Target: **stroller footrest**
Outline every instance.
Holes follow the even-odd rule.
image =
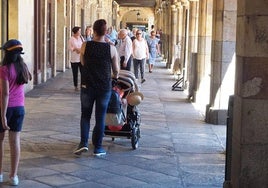
[[[131,133],[127,131],[113,131],[105,130],[104,133],[105,135],[114,136],[118,136],[127,137],[131,136]]]

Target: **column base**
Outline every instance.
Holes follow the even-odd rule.
[[[226,180],[223,184],[223,188],[232,188],[231,183],[231,182]]]
[[[214,109],[209,106],[208,105],[206,109],[206,113],[205,122],[208,123],[218,125],[226,125],[227,117],[227,109]]]

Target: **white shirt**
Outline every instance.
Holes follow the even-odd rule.
[[[75,38],[73,35],[69,40],[69,49],[71,53],[70,60],[72,63],[76,63],[80,62],[80,53],[79,53],[74,49],[79,49],[79,51],[80,51],[83,41],[81,37]]]
[[[141,40],[135,39],[133,42],[133,58],[136,59],[140,60],[145,58],[147,57],[148,47],[146,40],[142,38]]]
[[[132,53],[132,42],[129,36],[127,36],[123,39],[121,39],[118,49],[118,53],[120,57],[123,56],[125,57],[125,62],[129,62],[128,61]]]

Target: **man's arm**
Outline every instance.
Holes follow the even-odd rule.
[[[129,59],[132,54],[132,42],[130,38],[127,38],[130,40],[126,40],[126,44],[125,55],[125,63],[127,63]]]
[[[2,120],[1,118],[2,124],[3,129],[8,130],[10,129],[7,123],[7,119],[6,116],[8,104],[9,96],[9,84],[8,80],[0,79],[2,93],[1,91],[1,102],[2,100],[1,107],[1,114]]]

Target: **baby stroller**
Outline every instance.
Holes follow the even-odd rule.
[[[138,88],[134,74],[132,72],[124,70],[120,70],[119,74],[119,78],[117,80],[113,85],[112,93],[108,108],[106,115],[106,124],[104,134],[111,137],[114,142],[115,137],[125,137],[131,140],[131,144],[133,149],[137,149],[139,144],[140,132],[140,114],[137,107],[144,98],[142,93],[140,93]]]

